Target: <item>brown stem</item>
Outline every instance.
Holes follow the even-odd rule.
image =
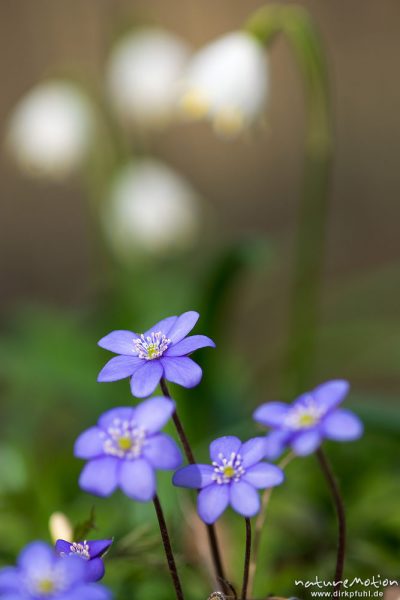
[[[245,552],[244,567],[242,588],[241,595],[241,600],[247,600],[247,592],[249,576],[249,572],[251,552],[251,522],[249,518],[245,518],[246,532],[246,541]]]
[[[216,531],[214,525],[207,525],[207,530],[210,548],[215,571],[217,580],[225,593],[229,593],[230,591],[224,572]],[[190,464],[195,464],[195,460],[193,452],[185,432],[184,428],[176,410],[174,411],[172,418],[187,459]],[[160,386],[163,393],[166,397],[171,398],[171,395],[166,381],[163,377],[160,381]]]
[[[184,597],[173,553],[167,528],[162,508],[158,497],[156,494],[153,499],[153,500],[159,524],[160,531],[166,555],[168,566],[175,590],[177,600],[184,600]]]
[[[336,510],[338,523],[338,541],[336,566],[334,580],[334,591],[340,591],[343,575],[346,544],[346,522],[344,505],[338,484],[328,459],[323,450],[319,448],[316,453],[318,459],[322,470],[329,486]]]

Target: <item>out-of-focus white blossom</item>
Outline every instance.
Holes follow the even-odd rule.
[[[110,98],[117,112],[125,122],[146,127],[156,127],[164,125],[176,111],[180,82],[190,54],[188,46],[179,38],[173,34],[158,28],[147,28],[130,34],[121,39],[112,50],[107,69],[107,80]]]
[[[53,178],[63,178],[82,163],[87,152],[93,130],[93,112],[89,101],[76,85],[62,81],[50,81],[38,85],[29,92],[19,101],[10,117],[7,140],[9,150],[21,168],[30,175]]]
[[[213,124],[216,131],[225,137],[234,137],[244,129],[260,118],[264,110],[268,94],[269,82],[268,60],[264,48],[255,38],[244,32],[233,32],[205,46],[193,56],[186,73],[183,91],[180,98],[180,106],[186,118],[195,119],[208,118]]]
[[[73,539],[73,531],[72,526],[69,520],[65,514],[61,512],[55,512],[51,514],[49,521],[49,529],[52,540],[54,544],[58,539],[71,540]]]
[[[122,168],[114,180],[109,199],[105,206],[103,221],[107,236],[117,256],[126,261],[134,260],[136,256],[145,254],[156,256],[172,254],[190,248],[196,241],[199,231],[201,214],[199,197],[187,180],[170,167],[154,159],[142,159]]]

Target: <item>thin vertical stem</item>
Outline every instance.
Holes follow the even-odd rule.
[[[247,600],[247,592],[249,576],[249,572],[251,553],[252,532],[251,531],[251,522],[249,518],[245,518],[246,534],[245,552],[244,567],[242,588],[241,595],[241,600]]]
[[[335,573],[334,578],[334,588],[335,592],[340,590],[343,576],[344,565],[346,545],[346,521],[344,505],[340,490],[331,466],[322,448],[319,448],[316,453],[321,468],[326,479],[332,496],[336,511],[338,523],[338,535],[337,556]]]
[[[163,512],[158,496],[156,494],[153,499],[153,500],[159,524],[160,531],[166,555],[168,566],[173,583],[177,600],[184,600],[184,597],[181,584],[177,570],[169,536]]]
[[[252,553],[249,572],[249,576],[248,593],[250,597],[252,597],[257,566],[257,562],[261,539],[266,517],[267,509],[272,492],[274,488],[268,488],[264,490],[262,497],[261,509],[256,519]],[[278,464],[277,466],[283,470],[296,456],[290,451]]]
[[[217,580],[225,593],[229,593],[230,591],[224,572],[216,531],[214,525],[206,525],[207,529],[209,544]],[[182,423],[178,415],[177,410],[176,409],[172,416],[174,424],[181,442],[185,454],[187,459],[190,464],[195,464],[195,460],[193,452]],[[168,386],[164,378],[162,378],[160,382],[160,386],[164,395],[169,398],[171,398]]]

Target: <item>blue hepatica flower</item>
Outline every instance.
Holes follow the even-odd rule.
[[[269,488],[281,484],[284,478],[283,471],[276,466],[261,461],[265,456],[266,438],[255,438],[243,443],[235,436],[226,436],[217,439],[210,444],[210,454],[212,465],[202,464],[189,465],[180,469],[174,474],[173,481],[174,485],[187,488],[200,489],[198,497],[198,514],[206,524],[213,524],[221,515],[229,505],[237,512],[245,517],[251,517],[258,513],[260,508],[260,500],[257,489]]]
[[[320,385],[313,390],[303,394],[291,404],[280,402],[268,402],[256,409],[253,416],[256,421],[272,429],[271,433],[267,437],[267,450],[266,457],[270,459],[276,459],[287,446],[291,447],[295,454],[302,456],[314,452],[320,445],[324,438],[339,441],[350,441],[358,439],[363,434],[363,426],[359,418],[350,411],[338,407],[348,393],[349,385],[347,381],[341,380],[332,380]]]
[[[66,558],[75,556],[81,558],[85,563],[85,575],[87,581],[99,581],[104,575],[105,570],[103,561],[101,557],[108,551],[112,543],[112,539],[75,542],[70,542],[60,539],[55,543],[55,548],[57,555]]]
[[[175,404],[171,399],[163,397],[154,397],[134,407],[126,407],[111,409],[101,416],[97,425],[83,432],[76,441],[74,451],[76,457],[88,460],[80,476],[79,483],[83,490],[99,496],[110,496],[118,486],[128,496],[138,501],[146,502],[152,500],[156,492],[156,484],[155,469],[163,470],[176,469],[182,462],[181,452],[173,439],[169,436],[160,432],[175,410]]]
[[[131,331],[121,330],[114,331],[102,338],[97,344],[103,348],[111,351],[120,355],[111,359],[100,372],[98,378],[98,382],[109,382],[131,377],[131,393],[137,398],[144,398],[152,394],[161,378],[188,388],[194,387],[200,382],[202,375],[202,369],[188,355],[200,348],[209,346],[215,347],[214,341],[203,335],[186,336],[194,327],[199,317],[198,312],[190,311],[178,316],[173,316],[164,319],[142,334],[137,334]]]
[[[26,546],[19,556],[16,567],[6,567],[0,571],[0,599],[6,600],[110,600],[112,594],[104,587],[95,583],[87,583],[86,578],[86,571],[84,562],[78,557],[60,558],[51,546],[43,542],[37,541]]]

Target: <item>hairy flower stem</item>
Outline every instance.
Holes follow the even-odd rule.
[[[241,600],[247,600],[247,593],[249,576],[249,572],[251,553],[252,534],[251,527],[251,522],[249,518],[245,518],[246,532],[246,539],[245,552],[244,567],[242,588],[241,595]]]
[[[225,576],[217,537],[214,525],[207,525],[207,530],[209,543],[217,581],[221,586],[224,592],[229,594],[231,591]],[[176,409],[172,416],[175,427],[179,437],[187,459],[190,464],[195,464],[195,458],[181,421]],[[163,377],[160,382],[160,386],[163,393],[166,397],[171,398],[168,386],[165,379]]]
[[[162,508],[158,497],[156,494],[153,499],[153,500],[159,524],[160,531],[166,555],[168,566],[175,590],[177,600],[184,600],[184,597],[173,553],[167,528]]]
[[[338,484],[330,464],[322,448],[319,448],[316,453],[320,465],[329,487],[334,503],[337,515],[338,525],[338,541],[336,566],[334,578],[334,584],[335,598],[340,590],[343,576],[346,544],[346,522],[344,505]]]
[[[262,499],[261,509],[256,519],[252,554],[249,571],[248,593],[250,598],[252,597],[257,566],[257,562],[263,529],[265,522],[267,509],[272,492],[274,488],[268,488],[263,492]],[[288,464],[296,457],[291,451],[278,463],[278,467],[284,470]]]

